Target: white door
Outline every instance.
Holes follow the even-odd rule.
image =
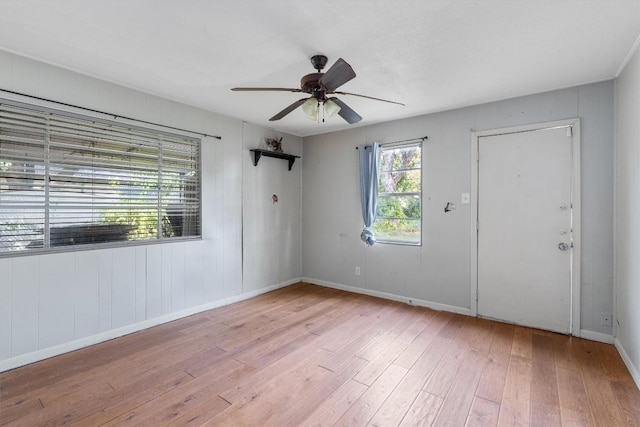
[[[571,191],[572,135],[570,126],[482,137],[478,139],[478,315],[527,326],[564,333],[570,333],[571,304],[572,210]]]

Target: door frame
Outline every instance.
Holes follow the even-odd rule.
[[[478,183],[479,161],[478,153],[479,147],[479,138],[484,137],[526,132],[562,127],[571,127],[573,138],[572,142],[571,177],[572,229],[573,244],[571,262],[571,290],[570,313],[570,331],[573,336],[580,337],[580,305],[581,299],[580,295],[581,241],[581,186],[580,181],[581,177],[580,154],[580,118],[572,118],[563,120],[479,131],[472,130],[471,153],[471,233],[470,304],[471,315],[478,316],[478,196],[479,188]]]

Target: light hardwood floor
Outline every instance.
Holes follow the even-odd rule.
[[[304,284],[298,284],[248,300],[193,316],[1,374],[1,425],[192,425],[268,426],[307,425],[445,426],[524,425],[554,426],[565,425],[640,425],[640,393],[613,346],[530,329]]]

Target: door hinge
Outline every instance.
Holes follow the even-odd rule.
[[[567,127],[566,136],[567,137],[569,138],[572,137],[572,126],[568,126],[570,127]]]

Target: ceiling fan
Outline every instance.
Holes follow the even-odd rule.
[[[342,101],[334,96],[328,96],[333,94],[355,96],[405,106],[402,103],[369,96],[346,92],[337,91],[338,88],[355,77],[355,72],[347,62],[340,58],[330,67],[326,73],[321,72],[327,62],[327,57],[323,55],[316,55],[311,58],[311,63],[317,72],[305,75],[301,80],[301,88],[276,88],[240,87],[232,88],[233,91],[277,91],[302,92],[312,95],[308,98],[303,98],[293,103],[269,119],[271,121],[279,120],[297,108],[301,106],[306,116],[318,122],[321,114],[323,122],[325,116],[331,117],[337,113],[341,117],[350,124],[358,123],[363,118]]]

